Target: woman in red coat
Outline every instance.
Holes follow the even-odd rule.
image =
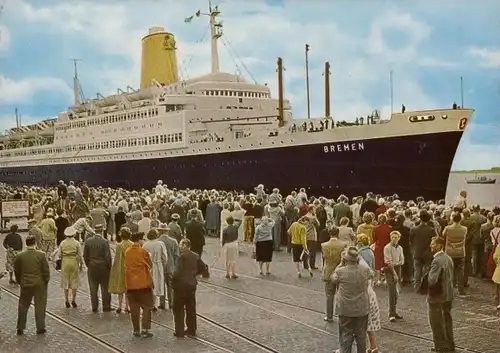
[[[380,214],[378,217],[378,223],[374,230],[373,236],[374,248],[375,265],[376,275],[376,285],[381,285],[381,279],[380,274],[381,270],[384,266],[384,257],[383,250],[385,246],[390,242],[390,234],[392,229],[387,223],[387,216],[384,214]]]

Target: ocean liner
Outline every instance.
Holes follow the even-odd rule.
[[[335,197],[342,193],[352,196],[361,195],[369,191],[385,194],[398,193],[401,197],[412,198],[419,196],[436,199],[444,197],[451,166],[457,147],[474,109],[454,108],[395,113],[383,120],[377,110],[350,123],[342,122],[342,117],[330,116],[329,97],[329,64],[325,64],[325,118],[293,119],[290,102],[283,97],[283,61],[278,57],[278,98],[272,98],[268,86],[248,82],[241,75],[220,72],[217,44],[222,35],[222,24],[218,19],[219,11],[216,6],[205,13],[197,12],[195,16],[208,16],[210,23],[211,59],[211,73],[194,79],[178,80],[175,37],[160,27],[152,28],[142,41],[141,89],[128,88],[108,96],[97,95],[95,99],[81,99],[77,71],[74,78],[75,101],[73,106],[53,119],[48,119],[32,125],[19,125],[0,137],[0,182],[18,185],[55,185],[60,180],[80,182],[86,180],[91,186],[120,187],[129,189],[150,188],[160,179],[171,188],[231,189],[251,191],[257,184],[264,184],[266,188],[278,187],[285,193],[304,186],[310,194]]]

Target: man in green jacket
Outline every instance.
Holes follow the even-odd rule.
[[[20,287],[20,294],[18,308],[17,335],[23,335],[26,326],[27,314],[32,301],[34,298],[35,316],[37,334],[45,334],[45,319],[47,299],[47,288],[50,277],[50,272],[49,265],[44,252],[35,249],[36,240],[35,237],[29,236],[25,239],[26,249],[17,255],[14,261],[14,271],[16,280]]]

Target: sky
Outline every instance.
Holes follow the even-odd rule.
[[[304,118],[307,111],[304,54],[304,44],[310,44],[309,67],[312,118],[324,116],[324,61],[331,63],[331,104],[334,120],[350,120],[378,109],[388,118],[390,114],[390,70],[393,72],[393,102],[396,111],[404,103],[408,110],[450,107],[454,101],[461,105],[460,77],[463,77],[464,106],[476,109],[475,114],[461,141],[453,166],[455,170],[488,168],[500,165],[500,19],[500,1],[496,0],[421,0],[417,1],[403,0],[214,0],[222,12],[224,35],[219,44],[221,71],[243,74],[248,80],[268,84],[273,94],[277,96],[276,57],[283,57],[285,71],[285,95],[291,102],[295,118]],[[81,0],[77,1],[41,0],[0,0],[5,5],[0,17],[0,132],[15,125],[15,108],[19,110],[23,124],[53,117],[71,105],[73,67],[70,58],[80,58],[79,73],[83,93],[86,98],[115,93],[118,88],[139,87],[141,40],[151,26],[162,26],[177,37],[177,58],[183,78],[192,78],[210,72],[210,50],[207,38],[208,18],[201,16],[188,24],[183,20],[200,9],[207,12],[208,0],[175,1],[171,0]]]

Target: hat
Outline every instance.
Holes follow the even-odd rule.
[[[179,214],[175,213],[174,214],[173,213],[171,217],[174,221],[175,220],[181,219],[180,218]]]
[[[171,229],[167,226],[168,225],[164,223],[160,223],[157,229],[159,231],[167,231]]]
[[[355,262],[358,260],[359,256],[358,249],[355,247],[351,246],[344,251],[342,253],[342,258],[347,261]]]
[[[102,231],[103,229],[103,225],[101,224],[97,224],[99,225],[95,225],[94,230],[97,231]]]
[[[37,223],[38,222],[34,219],[30,219],[26,222],[29,224]]]
[[[131,216],[133,215],[129,212],[130,213],[126,213],[126,217],[129,218],[133,217]]]
[[[67,237],[73,237],[75,236],[77,232],[75,228],[72,226],[68,227],[64,230],[64,235]]]
[[[54,216],[54,213],[51,211],[47,211],[46,213],[46,217],[49,217]]]

